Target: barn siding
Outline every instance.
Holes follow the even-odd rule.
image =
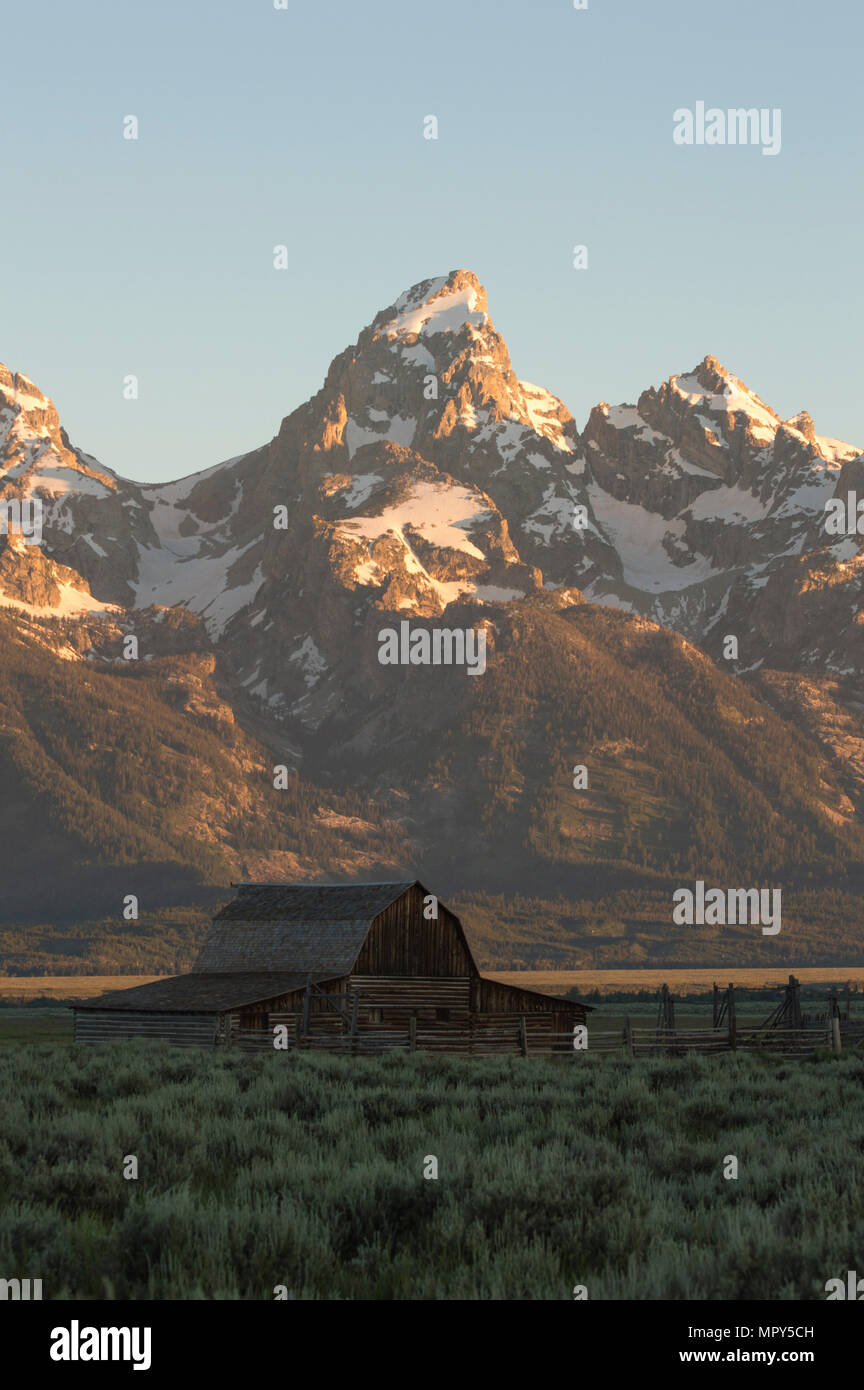
[[[242,1027],[267,1026],[266,1021],[269,1013],[287,1011],[302,1008],[306,988],[233,1009],[232,1014],[237,1016]],[[331,993],[341,982],[335,981],[314,987]],[[313,995],[312,1012],[327,1007]]]
[[[374,920],[354,966],[354,976],[410,976],[433,977],[450,976],[463,977],[476,974],[475,966],[457,918],[438,902],[438,919],[426,920],[423,915],[424,891],[420,885],[414,885],[380,913]]]
[[[87,1044],[108,1041],[118,1041],[141,1037],[164,1040],[180,1045],[209,1047],[215,1043],[218,1019],[218,1014],[140,1013],[127,1010],[105,1011],[89,1009],[74,1012],[74,1041]]]
[[[301,1019],[306,991],[304,987],[278,997],[233,1010],[229,1016],[229,1025],[225,1030],[226,1041],[238,1029],[246,1030],[255,1029],[271,1031],[275,1023],[286,1024],[293,1030],[296,1019]],[[310,1005],[310,1020],[315,1020],[316,1031],[321,1026],[321,1022],[332,1019],[340,1027],[344,1026],[340,1015],[320,996],[344,993],[348,984],[345,979],[333,979],[314,985]],[[339,999],[334,1001],[345,1011],[345,1000]]]
[[[421,1019],[434,1014],[436,1010],[446,1010],[452,1020],[468,1018],[470,1011],[470,993],[471,981],[469,977],[435,976],[428,977],[384,976],[355,975],[351,976],[350,985],[360,993],[359,1013],[361,1017],[371,1008],[381,1008],[385,1021],[406,1021],[412,1014]]]
[[[559,1016],[562,1031],[575,1022],[585,1022],[586,1010],[581,1004],[552,997],[480,977],[474,981],[472,992],[472,1008],[478,1014],[492,1014],[527,1015],[545,1013]]]

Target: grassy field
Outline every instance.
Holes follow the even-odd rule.
[[[89,999],[112,990],[128,988],[147,983],[159,977],[151,974],[134,976],[127,975],[115,976],[100,975],[84,976],[79,975],[37,976],[0,976],[0,1003],[24,1004],[35,999]]]
[[[853,965],[841,967],[797,967],[793,966],[776,968],[738,968],[721,966],[710,969],[623,969],[560,971],[543,970],[501,971],[482,971],[485,975],[505,983],[561,996],[573,989],[585,994],[595,991],[636,992],[647,989],[657,990],[666,982],[675,997],[709,991],[715,981],[721,989],[731,982],[740,987],[754,988],[785,984],[791,972],[804,984],[833,984],[841,988],[848,981],[864,989],[864,967]],[[159,976],[145,975],[72,975],[0,976],[0,1003],[23,1004],[36,999],[89,999],[111,990],[129,988],[150,982]]]
[[[173,1049],[164,1044],[130,1043],[98,1048],[20,1046],[0,1052],[0,1265],[5,1277],[42,1278],[45,1297],[271,1300],[279,1284],[295,1299],[570,1300],[576,1284],[586,1284],[591,1299],[825,1299],[825,1281],[860,1266],[864,1244],[864,1121],[860,1107],[864,1057],[851,1054],[787,1063],[753,1054],[664,1060],[491,1058],[466,1061],[419,1055],[354,1060],[317,1054],[269,1056]],[[738,1179],[724,1180],[722,1166],[730,1153],[739,1159]],[[138,1158],[138,1179],[122,1177],[127,1155]],[[423,1177],[431,1155],[438,1160],[437,1180]]]
[[[505,983],[554,994],[563,994],[573,989],[586,994],[594,991],[637,992],[641,990],[658,990],[666,982],[675,998],[710,991],[715,981],[722,990],[730,983],[745,988],[785,985],[791,972],[803,984],[832,984],[840,988],[848,981],[860,988],[864,987],[864,968],[860,965],[837,967],[797,967],[793,965],[777,968],[736,968],[723,965],[709,969],[608,969],[569,971],[489,971],[484,973]],[[4,984],[0,980],[0,995]]]
[[[73,1025],[71,1012],[64,1008],[28,1008],[0,1007],[0,1047],[13,1045],[42,1043],[67,1044],[72,1043]]]

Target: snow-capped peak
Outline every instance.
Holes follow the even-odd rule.
[[[719,363],[715,357],[708,355],[691,373],[670,377],[671,391],[685,399],[687,403],[714,414],[732,415],[742,413],[748,417],[750,432],[757,435],[766,443],[771,441],[781,423],[780,417],[740,380]]]
[[[59,428],[58,417],[52,401],[42,393],[36,385],[22,373],[14,373],[0,362],[0,448],[11,439],[25,432],[31,438],[49,436]]]
[[[459,333],[467,323],[476,330],[484,329],[489,323],[488,306],[484,289],[472,272],[463,269],[452,271],[448,277],[440,277],[420,282],[401,294],[389,310],[385,310],[375,323],[386,338],[415,337],[429,337],[442,333]]]
[[[0,485],[11,485],[14,491],[25,497],[38,492],[50,498],[60,498],[71,492],[103,496],[116,487],[116,476],[109,470],[103,469],[97,460],[71,447],[62,429],[54,403],[25,375],[0,364]]]
[[[21,408],[31,408],[35,405],[43,406],[51,404],[31,379],[21,372],[14,373],[4,364],[0,363],[0,392],[4,397],[16,403]]]

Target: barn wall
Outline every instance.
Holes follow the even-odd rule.
[[[417,978],[356,976],[337,982],[341,991],[352,993],[356,990],[359,996],[357,1018],[358,1029],[373,1030],[379,1025],[406,1028],[411,1015],[420,1019],[439,1020],[442,1015],[453,1021],[468,1019],[470,982],[469,978],[435,977]],[[334,1009],[313,995],[310,1010],[310,1032],[344,1031],[349,1025]],[[291,1030],[302,1016],[303,996],[301,991],[288,1006],[271,1012],[266,1027],[271,1028],[276,1024],[286,1024]],[[352,997],[337,1000],[343,1014],[351,1015]]]
[[[212,1046],[215,1040],[218,1018],[216,1014],[149,1013],[124,1010],[108,1011],[82,1010],[74,1014],[74,1042],[87,1044],[105,1041],[119,1041],[137,1037],[160,1039],[181,1045],[196,1046]]]
[[[553,1013],[543,1013],[525,1014],[497,1012],[493,1013],[476,1013],[471,1016],[472,1022],[478,1030],[486,1028],[493,1030],[500,1026],[512,1026],[518,1024],[523,1017],[528,1033],[549,1034],[558,1031],[557,1027],[558,1015]]]
[[[437,920],[426,920],[423,915],[424,893],[420,887],[414,886],[381,912],[375,919],[354,966],[354,976],[385,977],[389,976],[466,977],[476,973],[476,968],[456,918],[439,902]]]
[[[270,1029],[274,1022],[293,1024],[293,1020],[302,1016],[306,992],[305,986],[287,994],[231,1011],[230,1018],[233,1028],[239,1027],[243,1029],[259,1028]],[[310,1001],[310,1018],[328,1017],[340,1022],[340,1016],[333,1007],[327,1004],[321,995],[336,995],[346,992],[347,979],[334,979],[314,985],[314,991]],[[344,1011],[347,1003],[344,999],[338,999],[334,1002]]]
[[[445,1011],[452,1020],[467,1019],[470,1009],[470,977],[438,976],[416,977],[394,976],[376,976],[353,974],[350,985],[360,993],[360,1018],[372,1008],[381,1008],[385,1020],[406,1021],[413,1014],[421,1019],[435,1016],[437,1011]]]
[[[375,976],[355,973],[346,980],[330,982],[324,987],[332,992],[359,992],[357,1023],[360,1031],[379,1027],[405,1029],[413,1015],[421,1028],[471,1024],[480,1031],[511,1025],[524,1016],[529,1033],[537,1032],[562,1034],[571,1032],[574,1023],[584,1021],[584,1010],[577,1004],[467,976]],[[246,1016],[241,1026],[272,1028],[276,1022],[294,1028],[302,1013],[304,991],[297,991],[285,1005],[271,1010],[267,1019],[252,1023]],[[310,1012],[310,1032],[342,1032],[348,1024],[322,1000],[313,997]],[[339,1000],[343,1012],[351,1016],[351,998]]]

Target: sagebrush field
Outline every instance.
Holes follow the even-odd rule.
[[[824,1299],[826,1280],[864,1266],[863,1055],[785,1062],[755,1055],[641,1061],[484,1059],[464,1061],[418,1055],[359,1060],[318,1055],[247,1056],[235,1051],[177,1051],[163,1044],[129,1043],[85,1050],[37,1045],[6,1048],[0,1059],[0,1275],[43,1279],[43,1298],[272,1299],[279,1284],[295,1299],[572,1299],[575,1284],[586,1284],[590,1299]],[[722,1178],[724,1157],[734,1153],[740,1162],[737,1181]],[[138,1156],[138,1180],[122,1177],[126,1155]],[[438,1180],[422,1176],[429,1155],[438,1158]]]

